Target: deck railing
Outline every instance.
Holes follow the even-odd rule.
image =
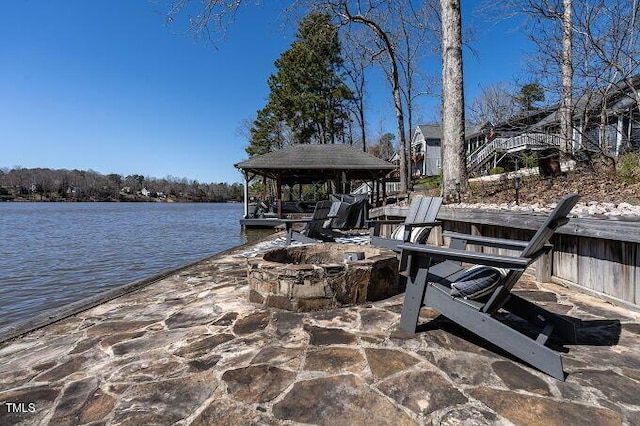
[[[467,166],[469,171],[475,171],[483,165],[497,153],[506,153],[519,151],[528,149],[533,150],[545,149],[552,146],[559,147],[561,139],[559,135],[540,133],[526,133],[507,138],[497,138],[485,144],[485,145],[467,157]]]

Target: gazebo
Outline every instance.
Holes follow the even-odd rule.
[[[244,218],[249,217],[249,183],[254,177],[259,176],[272,179],[276,182],[277,217],[282,219],[282,185],[288,185],[303,184],[332,181],[336,182],[336,188],[343,188],[346,182],[357,180],[368,182],[371,186],[371,204],[377,204],[381,197],[386,198],[385,178],[396,166],[367,153],[342,144],[299,144],[287,148],[271,152],[245,160],[234,165],[244,174]]]

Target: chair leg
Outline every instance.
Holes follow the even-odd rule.
[[[550,324],[553,328],[551,334],[557,336],[563,340],[563,343],[570,344],[577,344],[577,332],[574,324],[561,316],[548,311],[541,307],[512,293],[503,308],[517,316],[545,328]]]
[[[417,326],[419,314],[423,301],[427,282],[427,278],[429,267],[429,260],[421,256],[414,256],[410,266],[405,293],[405,297],[402,309],[400,323],[400,328],[405,331],[411,333],[415,333]]]
[[[451,297],[447,292],[439,289],[433,285],[428,284],[424,296],[425,304],[439,311],[446,317],[479,336],[532,366],[561,381],[565,380],[561,357],[558,353],[538,342],[504,324],[486,313],[481,312],[473,306]]]
[[[296,241],[307,244],[308,243],[316,243],[320,242],[320,241],[316,239],[310,238],[298,232],[292,231],[290,235],[288,235],[288,243],[289,245],[291,241]]]

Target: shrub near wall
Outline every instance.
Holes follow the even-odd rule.
[[[621,179],[627,183],[636,183],[640,182],[640,152],[631,152],[623,155],[619,158],[616,171],[618,175]]]

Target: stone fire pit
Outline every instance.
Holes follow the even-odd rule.
[[[398,262],[395,253],[389,250],[352,244],[323,243],[313,245],[273,249],[267,252],[260,258],[248,259],[249,298],[251,302],[264,304],[272,307],[299,312],[321,310],[379,300],[390,297],[399,293],[397,281]]]

